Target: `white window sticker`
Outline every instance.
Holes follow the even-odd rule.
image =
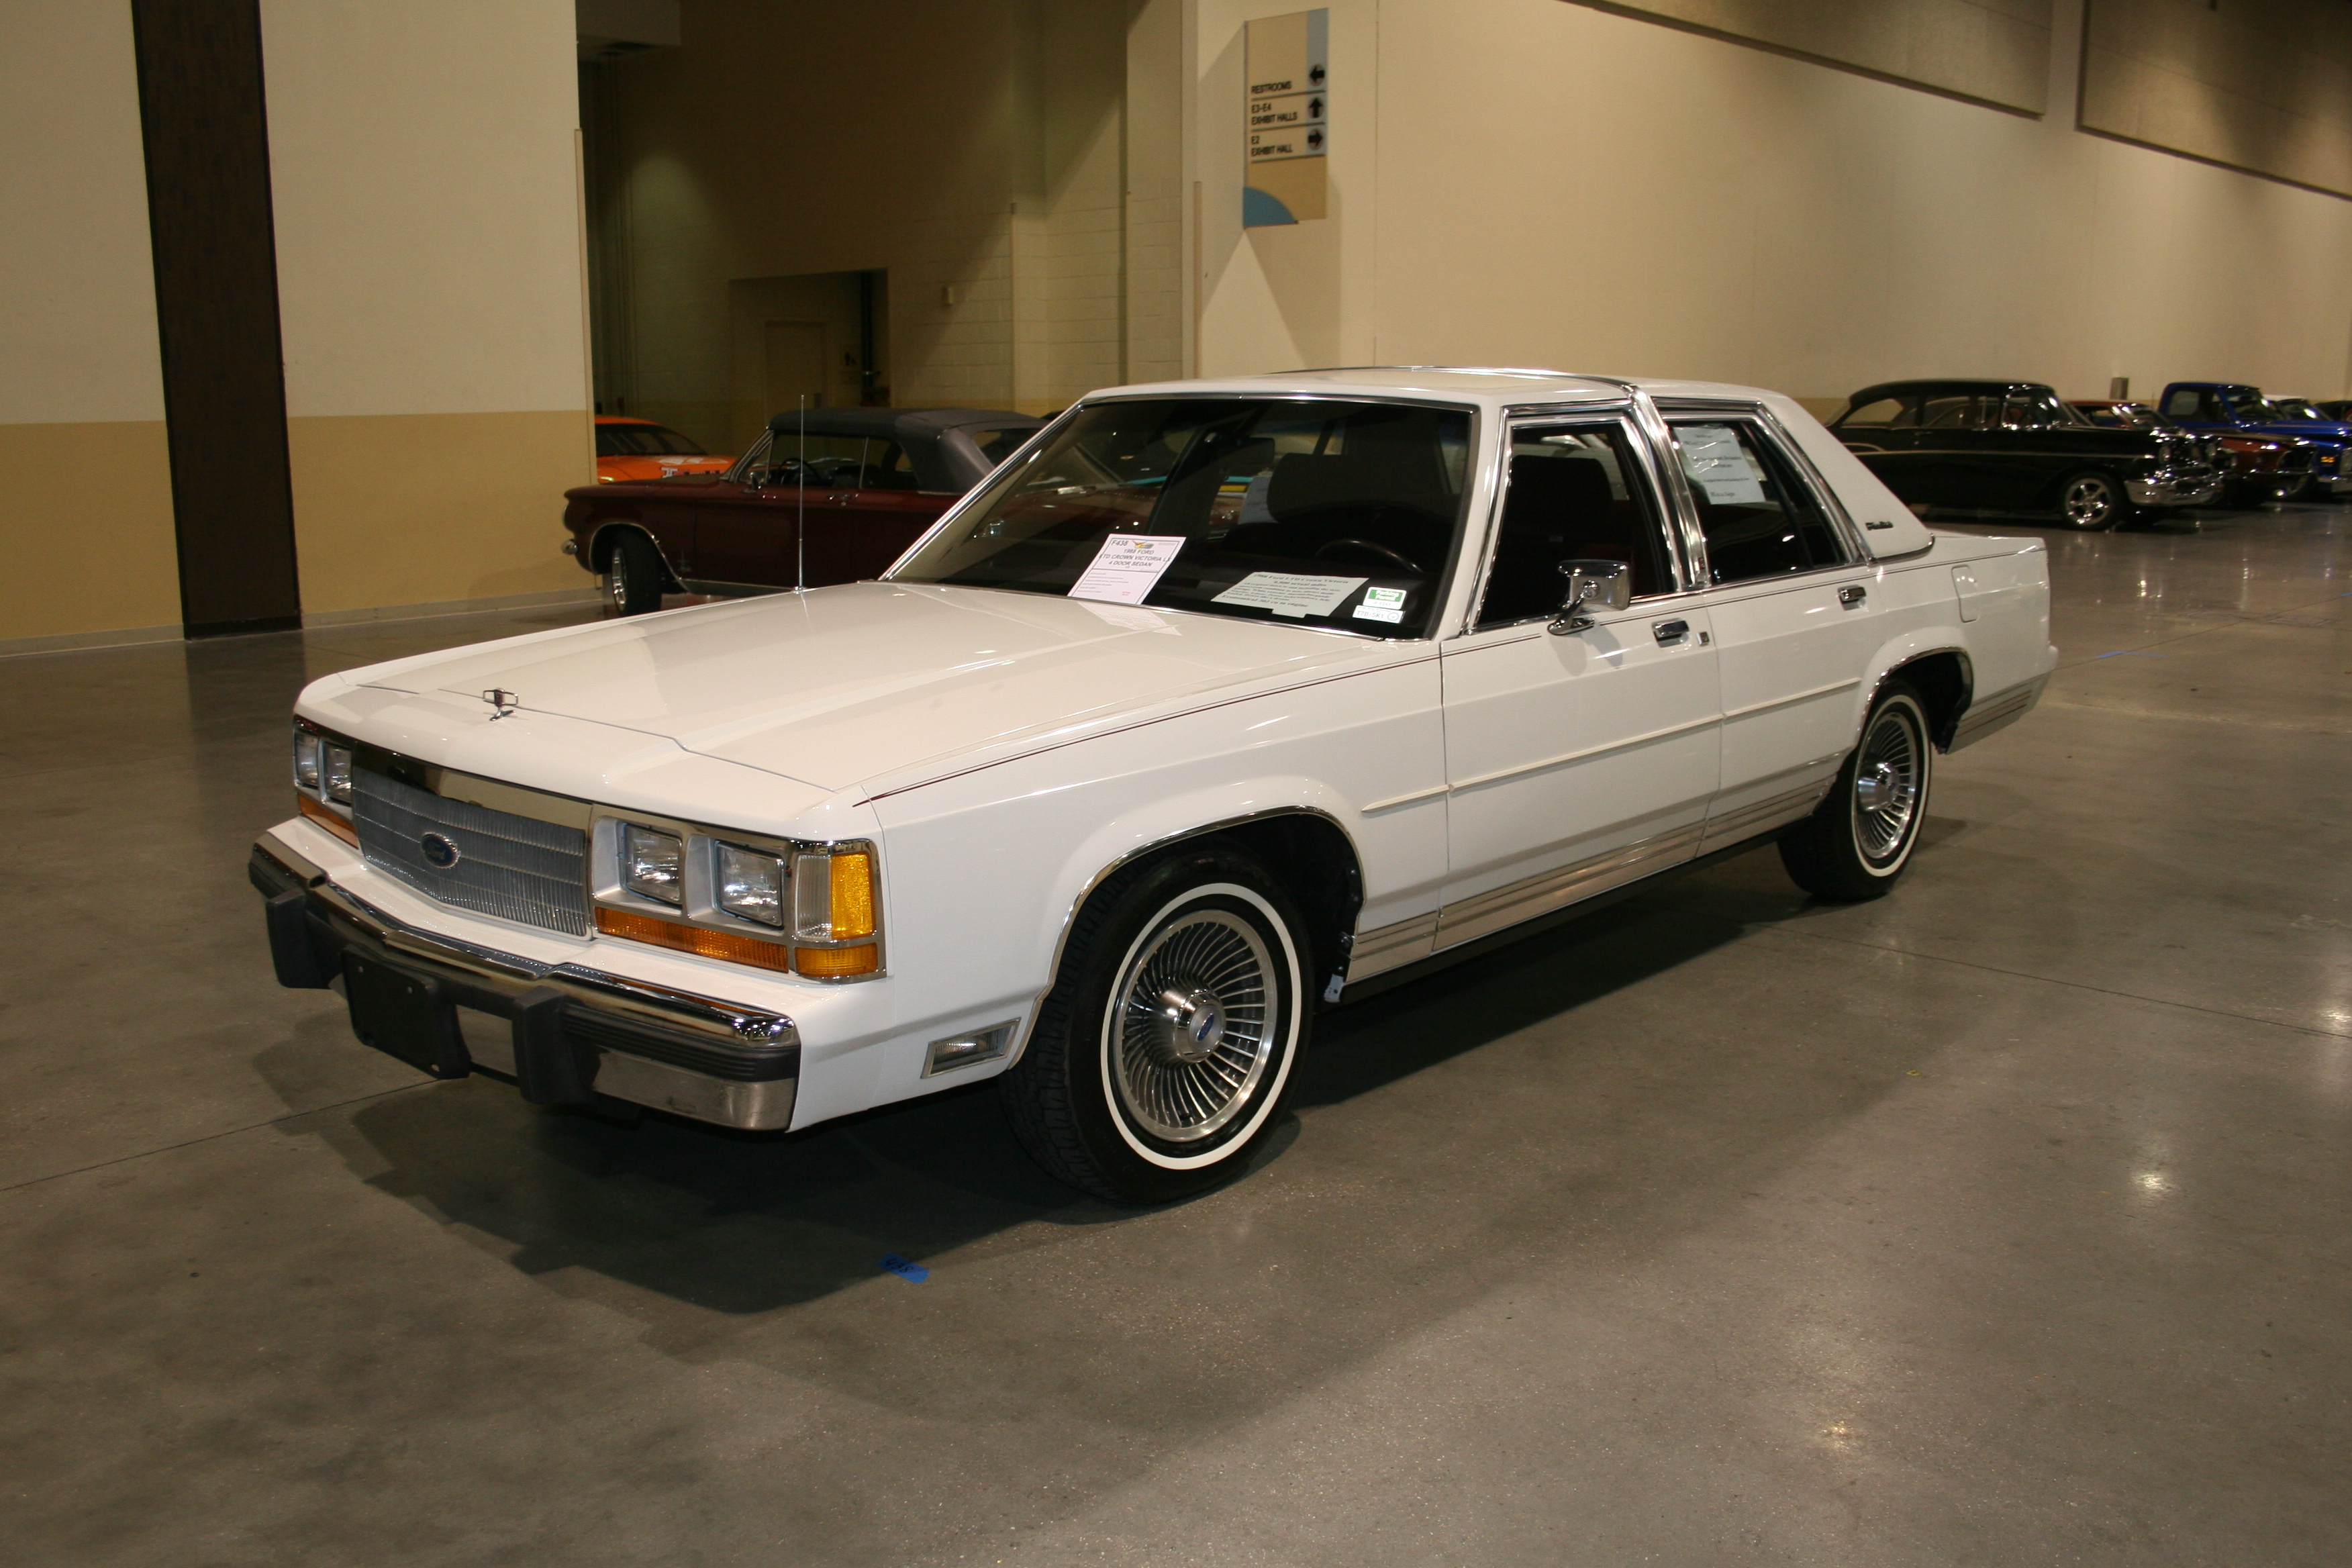
[[[1254,572],[1235,585],[1214,596],[1213,603],[1266,608],[1278,616],[1296,617],[1328,615],[1368,580],[1361,577],[1334,577],[1312,574]]]
[[[1702,488],[1709,502],[1727,505],[1765,504],[1766,499],[1759,474],[1741,445],[1738,433],[1730,426],[1700,425],[1676,426],[1675,432],[1686,476]]]
[[[1128,604],[1140,604],[1185,544],[1184,536],[1113,534],[1105,540],[1094,560],[1067,593],[1069,597]]]

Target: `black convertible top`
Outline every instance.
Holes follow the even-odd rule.
[[[1856,407],[1882,398],[1912,395],[2000,395],[2046,393],[2055,397],[2054,388],[2045,384],[2009,380],[1947,378],[1898,381],[1870,385],[1849,395],[1848,407]]]

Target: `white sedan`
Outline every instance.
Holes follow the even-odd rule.
[[[881,580],[575,627],[347,671],[302,692],[292,735],[296,815],[258,838],[252,861],[283,984],[342,988],[358,1037],[441,1078],[489,1070],[542,1104],[634,1103],[743,1129],[794,1129],[992,1075],[1024,1144],[1056,1175],[1115,1201],[1160,1202],[1201,1188],[1242,1164],[1279,1119],[1316,1013],[1570,914],[1586,900],[1773,839],[1791,876],[1824,899],[1877,897],[1908,867],[1927,805],[1934,759],[2024,714],[2053,669],[2044,548],[2034,539],[1936,536],[1793,401],[1751,388],[1524,371],[1382,368],[1118,388],[1081,400],[942,518]]]

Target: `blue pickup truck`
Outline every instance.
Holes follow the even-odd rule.
[[[2352,425],[2300,418],[2265,398],[2259,387],[2240,384],[2178,382],[2167,385],[2158,406],[2164,416],[2196,431],[2235,432],[2294,439],[2308,445],[2314,453],[2311,489],[2322,496],[2352,494],[2352,464],[2346,456],[2352,447]]]

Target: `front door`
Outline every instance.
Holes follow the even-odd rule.
[[[1514,425],[1501,514],[1473,629],[1442,647],[1449,805],[1449,876],[1436,943],[1441,951],[1691,858],[1717,779],[1719,716],[1716,650],[1706,609],[1681,584],[1667,541],[1651,447],[1624,416],[1580,417]],[[1617,559],[1633,567],[1631,607],[1597,613],[1591,626],[1556,635],[1549,627],[1567,586],[1559,563],[1574,559]]]
[[[839,510],[827,532],[811,531],[809,570],[811,583],[851,582],[877,577],[930,526],[957,496],[919,490],[913,464],[900,442],[877,437],[866,440],[863,458],[851,482],[839,493]]]
[[[776,433],[762,455],[745,466],[742,481],[712,490],[699,513],[697,531],[697,578],[719,586],[792,587],[800,580],[799,532],[804,518],[813,552],[807,564],[810,584],[843,580],[819,574],[823,541],[832,537],[845,492],[841,480],[856,470],[866,446],[865,437],[797,434],[789,430]]]

